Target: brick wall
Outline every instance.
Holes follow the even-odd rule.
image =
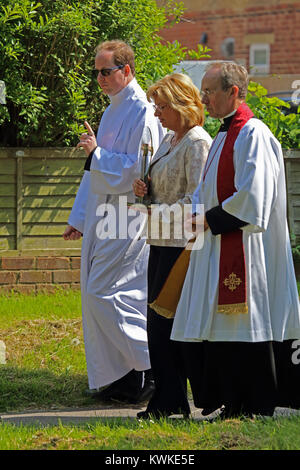
[[[64,288],[69,288],[80,289],[80,256],[20,256],[14,257],[10,256],[0,258],[0,293],[5,293],[12,290],[23,293],[35,293],[42,291],[53,292],[57,287]]]
[[[80,289],[80,256],[71,256],[67,257],[53,256],[39,256],[25,257],[20,256],[16,257],[4,257],[0,258],[0,294],[8,293],[12,291],[27,294],[42,292],[52,293],[58,288],[63,288]],[[295,269],[297,280],[300,281],[300,260],[295,263]]]
[[[39,256],[37,257],[6,257],[0,258],[0,294],[5,294],[13,291],[25,294],[44,292],[52,293],[58,288],[63,288],[80,289],[80,257],[76,256],[64,257],[58,257],[54,256],[44,257]],[[298,282],[300,280],[300,260],[295,263],[295,271]]]
[[[268,37],[270,45],[270,74],[300,74],[300,2],[289,2],[278,4],[271,1],[272,5],[250,6],[248,2],[242,2],[239,9],[230,6],[230,2],[224,2],[225,8],[220,9],[220,2],[215,2],[205,11],[205,4],[199,2],[201,9],[193,10],[193,3],[184,14],[180,23],[169,29],[165,29],[160,33],[165,40],[172,42],[176,39],[184,46],[191,49],[196,49],[202,34],[206,31],[208,39],[206,46],[212,49],[211,58],[215,60],[226,59],[222,54],[220,46],[225,38],[230,37],[235,38],[235,53],[233,60],[243,60],[247,69],[249,65],[249,50],[251,42],[261,42],[260,35],[264,38]],[[242,7],[243,3],[247,6]]]

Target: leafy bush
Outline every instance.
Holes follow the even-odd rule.
[[[295,234],[296,233],[291,232],[290,235],[291,244],[292,248],[292,252],[293,258],[295,262],[300,262],[300,244],[297,243],[297,238]]]
[[[177,42],[162,44],[158,32],[167,25],[167,19],[170,26],[178,21],[184,10],[183,3],[178,3],[174,0],[166,0],[160,8],[154,0],[1,0],[0,15],[0,79],[6,83],[6,105],[0,104],[0,146],[74,146],[78,141],[78,135],[83,131],[82,122],[87,118],[95,129],[109,100],[101,92],[91,73],[94,66],[94,49],[99,42],[117,37],[131,43],[136,55],[136,75],[141,86],[146,89],[149,85],[172,70],[173,65],[184,59],[187,53],[192,59],[207,57],[208,49],[199,46],[197,51],[188,51]],[[267,124],[285,148],[300,148],[300,115],[290,114],[285,117],[280,108],[286,104],[277,98],[268,98],[266,89],[252,81],[249,87],[247,101],[257,117]],[[207,117],[205,127],[212,136],[216,134],[220,122]]]
[[[173,23],[178,21],[183,11],[183,4],[172,0],[165,1],[163,7],[158,7],[155,0],[79,0],[1,0],[0,17],[0,79],[6,83],[6,105],[0,105],[0,146],[71,146],[77,143],[83,120],[88,118],[93,127],[97,126],[102,113],[107,104],[107,98],[99,92],[99,88],[91,73],[94,66],[94,51],[97,44],[102,41],[118,38],[130,42],[136,54],[136,69],[137,77],[142,86],[146,88],[151,83],[172,70],[172,66],[185,57],[186,51],[178,42],[162,45],[158,32],[166,25],[167,19],[171,17]]]
[[[291,114],[285,115],[282,109],[284,107],[289,107],[290,105],[276,97],[268,97],[267,95],[268,91],[261,85],[250,80],[246,101],[256,117],[260,119],[269,127],[271,131],[279,141],[284,149],[300,149],[300,108],[298,114]],[[219,120],[210,118],[207,114],[205,125],[205,128],[213,138],[217,134],[220,124]]]
[[[247,103],[252,110],[256,117],[262,120],[269,127],[271,131],[279,141],[283,148],[290,149],[288,148],[300,149],[300,108],[298,114],[292,114],[285,115],[281,108],[286,107],[290,107],[290,105],[276,97],[267,97],[267,90],[259,84],[255,82],[250,82],[248,90]]]

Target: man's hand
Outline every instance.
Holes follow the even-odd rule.
[[[80,140],[81,141],[77,144],[76,148],[78,148],[82,147],[87,155],[88,155],[97,147],[97,143],[95,135],[92,129],[87,121],[85,121],[84,124],[88,132],[81,135]]]
[[[187,231],[192,233],[197,236],[200,232],[205,232],[209,227],[206,218],[204,214],[189,214],[186,218],[185,223],[185,227]]]
[[[206,216],[204,215],[202,220],[202,217],[197,216],[197,214],[194,214],[192,217],[192,223],[193,231],[197,231],[198,227],[200,226],[204,227],[203,228],[204,233],[209,227],[208,222],[207,224]]]
[[[148,191],[147,186],[141,179],[136,179],[133,184],[133,190],[136,196],[141,197],[143,197],[147,192]]]
[[[65,230],[63,234],[63,238],[66,240],[77,240],[81,238],[82,234],[82,233],[77,230],[73,227],[69,225],[68,225]]]

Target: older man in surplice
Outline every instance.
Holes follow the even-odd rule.
[[[286,193],[283,156],[280,144],[265,124],[255,117],[245,102],[248,83],[248,74],[244,67],[230,62],[216,63],[209,67],[202,80],[202,99],[210,115],[221,119],[222,125],[211,147],[201,181],[197,190],[198,202],[204,204],[204,242],[201,250],[192,252],[190,263],[175,319],[171,338],[175,340],[195,342],[194,364],[189,363],[192,389],[197,406],[204,409],[205,415],[224,405],[220,417],[225,419],[238,416],[273,415],[276,406],[300,408],[300,364],[295,353],[300,344],[300,317],[299,302],[286,218]],[[194,220],[197,226],[197,215]]]

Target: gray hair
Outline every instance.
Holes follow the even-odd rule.
[[[220,70],[221,86],[224,91],[225,91],[232,86],[236,86],[239,88],[239,92],[238,97],[241,99],[245,99],[247,94],[249,79],[248,73],[245,67],[241,65],[237,64],[233,62],[223,62],[219,61],[208,65],[206,71],[216,68]]]

